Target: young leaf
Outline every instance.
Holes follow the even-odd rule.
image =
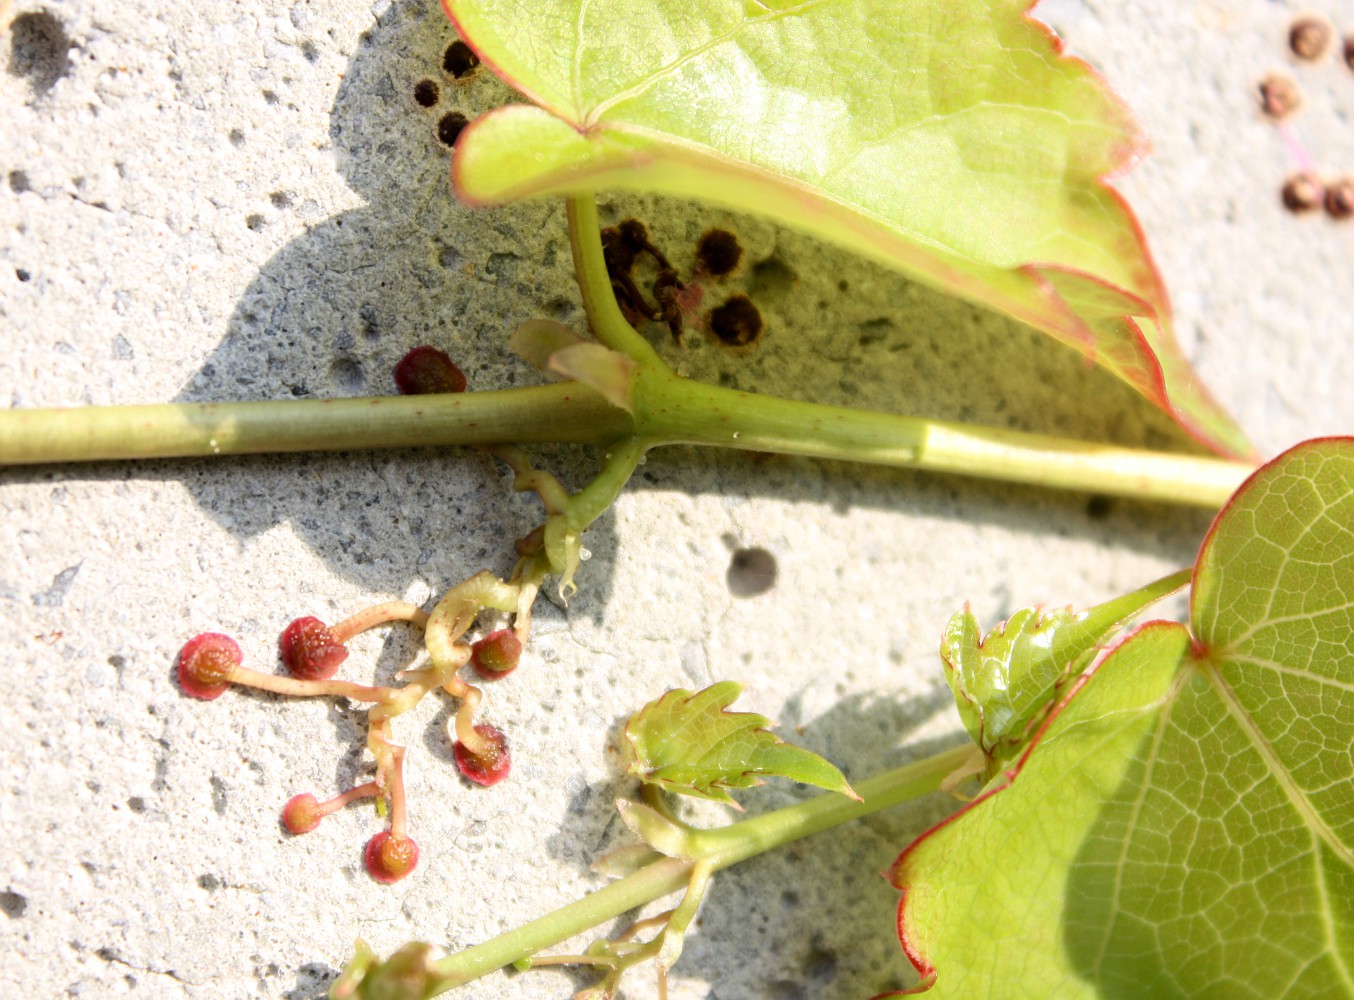
[[[1187,584],[1187,573],[1179,573],[1112,601],[1079,613],[1063,608],[1041,614],[1038,608],[1022,608],[983,637],[971,611],[967,608],[953,616],[945,629],[940,651],[961,718],[972,739],[989,759],[988,777],[1016,758],[1070,684],[1083,672],[1118,627],[1148,606]]]
[[[540,106],[509,105],[478,118],[459,138],[453,178],[463,199],[491,204],[537,195],[626,187],[709,200],[767,215],[905,271],[922,281],[1014,316],[1081,350],[1171,413],[1195,437],[1225,454],[1250,454],[1245,437],[1201,387],[1174,339],[1167,296],[1134,217],[1104,178],[1128,167],[1144,148],[1132,115],[1084,63],[1061,55],[1058,40],[1028,15],[1025,0],[702,0],[539,0],[530,4],[443,0],[458,30],[490,68]]]
[[[636,369],[636,363],[625,355],[579,336],[567,327],[551,320],[533,319],[522,324],[512,335],[511,346],[517,354],[547,375],[572,379],[589,386],[617,407],[633,413],[632,387]]]
[[[1000,781],[966,811],[917,840],[896,862],[892,878],[903,891],[898,930],[908,955],[940,996],[970,997],[1017,975],[1024,996],[1354,996],[1354,654],[1354,438],[1302,444],[1256,473],[1221,512],[1201,550],[1194,576],[1190,630],[1176,623],[1153,622],[1137,630],[1081,678],[1008,781]]]
[[[645,782],[679,794],[735,804],[727,789],[749,788],[762,783],[760,777],[781,777],[856,797],[839,769],[811,751],[785,743],[764,728],[771,723],[766,717],[753,713],[732,713],[725,710],[743,690],[739,684],[725,680],[699,691],[671,690],[630,717],[625,728],[629,761],[628,771]]]

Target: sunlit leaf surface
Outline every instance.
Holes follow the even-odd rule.
[[[1248,454],[1247,441],[1196,380],[1173,337],[1167,296],[1131,212],[1103,179],[1127,167],[1144,147],[1130,113],[1084,63],[1061,55],[1051,31],[1026,15],[1030,3],[1003,0],[444,0],[448,14],[487,65],[537,104],[499,108],[471,124],[458,143],[453,177],[463,198],[491,204],[550,193],[633,187],[712,201],[770,216],[900,269],[936,287],[1013,315],[1086,353],[1171,413],[1190,433],[1221,452]]]
[[[1299,446],[1255,474],[1218,517],[1196,563],[1190,627],[1161,621],[1144,625],[1090,672],[1027,754],[1013,779],[996,778],[984,798],[904,851],[892,878],[904,890],[898,928],[908,954],[942,997],[989,996],[992,982],[1010,984],[1003,997],[1354,997],[1354,521],[1354,439],[1328,439]]]

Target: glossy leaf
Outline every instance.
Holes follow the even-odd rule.
[[[817,754],[784,742],[765,728],[771,721],[758,714],[725,711],[743,690],[739,684],[725,680],[697,692],[679,689],[670,691],[632,716],[626,725],[628,772],[647,782],[670,792],[735,804],[727,790],[747,788],[761,784],[762,777],[781,777],[854,796],[841,771]]]
[[[1084,63],[1061,55],[1058,41],[1018,0],[566,0],[444,0],[450,18],[487,65],[537,104],[501,107],[470,124],[458,142],[453,178],[463,199],[487,204],[546,194],[624,188],[661,191],[761,213],[900,269],[936,287],[1007,313],[1086,353],[1168,411],[1196,438],[1225,453],[1249,454],[1245,438],[1196,380],[1172,333],[1168,298],[1131,212],[1104,179],[1129,166],[1144,147],[1132,115]]]
[[[1184,573],[1169,577],[1122,597],[1079,613],[1067,608],[1044,612],[1037,608],[1022,608],[983,636],[969,607],[953,616],[944,631],[940,650],[959,713],[969,735],[989,760],[989,777],[1019,755],[1070,684],[1087,668],[1105,643],[1125,621],[1188,583]]]
[[[893,879],[903,890],[898,929],[909,956],[941,997],[991,996],[991,983],[1013,983],[1009,997],[1354,997],[1354,523],[1354,438],[1301,445],[1253,475],[1219,516],[1200,553],[1192,596],[1191,627],[1158,621],[1141,627],[1081,679],[1012,775],[996,778],[985,797],[908,848],[895,864]]]

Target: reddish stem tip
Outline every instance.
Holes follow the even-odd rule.
[[[297,835],[309,832],[317,828],[325,814],[320,810],[320,804],[312,793],[303,793],[295,796],[286,803],[282,812],[283,825],[291,833]]]
[[[291,622],[282,633],[279,642],[281,657],[286,668],[294,677],[305,680],[326,680],[332,678],[348,655],[346,647],[335,639],[331,629],[316,617],[302,617]]]
[[[395,837],[389,832],[380,832],[367,843],[364,852],[364,864],[371,877],[378,882],[389,884],[401,880],[417,866],[419,851],[416,844],[410,837]]]
[[[471,665],[481,677],[490,681],[501,679],[516,669],[519,664],[523,646],[513,630],[509,629],[502,629],[493,632],[477,641],[472,646]]]
[[[419,346],[410,351],[395,365],[394,378],[399,393],[404,395],[464,392],[467,386],[466,377],[445,352],[430,346]]]
[[[495,784],[507,777],[511,768],[511,759],[505,736],[496,728],[486,723],[474,726],[475,731],[489,744],[481,755],[475,755],[460,741],[455,742],[453,748],[457,767],[468,780],[487,787]]]
[[[218,633],[203,633],[188,641],[179,653],[177,672],[178,681],[184,693],[202,700],[215,700],[230,686],[230,673],[242,663],[242,653],[237,643],[229,636]]]

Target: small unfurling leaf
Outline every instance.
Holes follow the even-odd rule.
[[[698,692],[674,689],[646,706],[628,720],[625,730],[630,761],[628,771],[645,782],[671,792],[735,805],[727,790],[758,786],[764,777],[782,777],[856,797],[840,770],[817,754],[784,742],[766,728],[771,721],[758,714],[725,711],[743,690],[738,683],[723,681]]]
[[[1130,617],[1185,585],[1187,574],[1179,573],[1120,598],[1078,613],[1066,608],[1043,613],[1037,608],[1022,608],[983,636],[973,613],[967,608],[953,616],[945,629],[940,650],[964,728],[989,760],[988,777],[1014,761],[1034,737],[1040,725],[1066,691],[1067,685],[1082,674],[1117,631]]]

